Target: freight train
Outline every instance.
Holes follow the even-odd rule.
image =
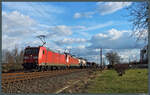
[[[71,54],[65,53],[63,53],[63,54],[55,52],[43,46],[35,47],[31,47],[29,46],[25,48],[25,51],[23,60],[23,64],[22,64],[25,70],[26,69],[33,69],[42,70],[55,69],[59,69],[64,68],[62,69],[69,68],[81,68],[86,67],[86,61],[84,59],[75,57],[70,55]]]

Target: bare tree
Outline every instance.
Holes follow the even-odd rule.
[[[135,2],[131,5],[133,6],[128,7],[127,9],[129,12],[129,17],[132,24],[132,32],[133,30],[132,36],[136,37],[137,40],[143,40],[147,41],[148,39],[148,17],[149,3],[147,2]]]
[[[22,50],[19,52],[18,48],[16,47],[11,51],[7,50],[3,50],[3,63],[4,63],[6,64],[2,64],[2,71],[5,72],[11,71],[14,70],[18,70],[23,68],[22,65],[23,61],[23,57],[24,51]]]
[[[106,53],[106,55],[105,55],[107,60],[108,60],[110,65],[114,65],[115,63],[119,63],[120,61],[120,56],[115,52],[111,51],[111,52]]]
[[[22,65],[23,62],[24,50],[21,50],[19,54],[19,63],[21,63]]]
[[[15,59],[14,61],[14,56],[12,55],[10,51],[6,51],[5,57],[6,59],[5,58],[6,63],[7,63],[11,64],[14,63]]]
[[[7,50],[3,49],[2,50],[2,63],[7,63],[6,58],[6,54]]]
[[[15,63],[19,64],[23,62],[23,60],[24,50],[19,51],[18,48],[15,47],[12,51],[7,50],[3,50],[3,63],[9,63],[10,64]]]
[[[15,45],[15,47],[12,51],[12,53],[11,51],[13,58],[14,56],[14,62],[12,63],[18,63],[19,59],[18,61],[19,54],[18,56],[18,49]]]

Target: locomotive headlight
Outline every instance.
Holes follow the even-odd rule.
[[[29,59],[29,57],[27,56],[25,56],[24,59]]]
[[[33,57],[34,59],[38,59],[38,57],[36,56]]]

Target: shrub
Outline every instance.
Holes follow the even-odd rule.
[[[129,67],[129,65],[127,64],[116,64],[115,63],[114,68],[120,77],[121,76],[124,74],[125,74],[125,69],[126,71]]]

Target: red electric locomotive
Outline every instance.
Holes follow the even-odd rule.
[[[29,47],[25,48],[24,58],[23,63],[23,67],[26,69],[37,69],[41,70],[42,69],[46,69],[50,68],[53,69],[54,67],[57,68],[64,67],[62,68],[71,67],[77,67],[81,66],[79,64],[78,58],[72,57],[71,55],[67,54],[62,54],[54,52],[51,50],[50,50],[43,46],[35,47],[31,47],[27,46]]]

